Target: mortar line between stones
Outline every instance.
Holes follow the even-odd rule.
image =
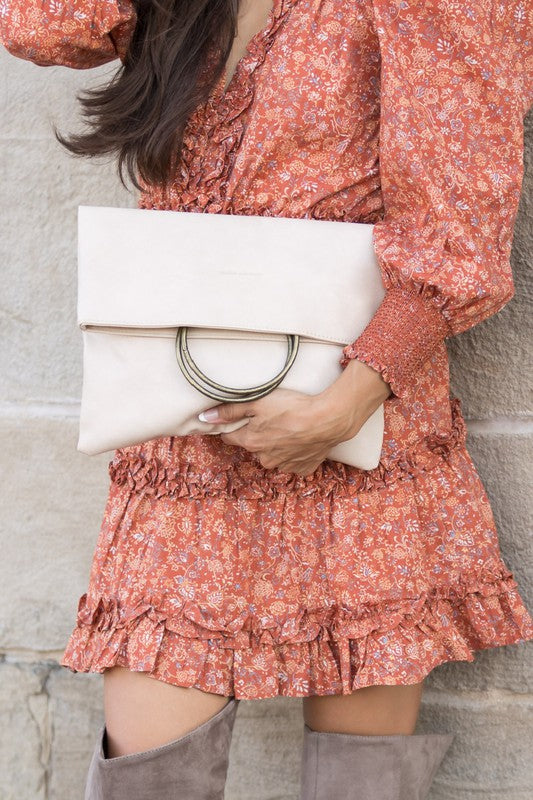
[[[51,699],[48,684],[52,674],[60,666],[55,664],[50,666],[43,683],[43,692],[45,693],[47,704],[47,717],[46,721],[47,727],[48,745],[47,758],[45,766],[45,800],[49,800],[50,793],[52,762],[53,734],[54,735],[52,711],[51,706]]]

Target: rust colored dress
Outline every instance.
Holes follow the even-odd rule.
[[[366,471],[327,459],[308,477],[264,468],[255,456],[212,435],[163,438],[116,451],[110,464],[110,490],[89,581],[62,663],[76,671],[98,671],[119,664],[170,683],[243,698],[345,694],[372,684],[409,684],[420,681],[440,662],[473,659],[473,651],[533,639],[533,624],[501,555],[490,502],[465,445],[466,430],[459,399],[450,395],[446,337],[460,333],[497,312],[515,293],[509,258],[523,171],[523,118],[533,99],[533,41],[525,4],[519,0],[494,3],[478,0],[275,0],[267,24],[251,41],[224,93],[222,79],[206,103],[189,118],[179,173],[168,185],[144,187],[140,207],[194,212],[303,217],[375,224],[374,244],[387,293],[374,318],[355,342],[345,348],[341,366],[356,357],[382,373],[394,393],[385,401],[385,434],[379,467]],[[124,56],[136,17],[129,1],[2,0],[0,15],[3,44],[15,55],[41,64],[88,68]]]

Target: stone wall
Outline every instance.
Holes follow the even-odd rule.
[[[76,126],[75,90],[100,81],[114,69],[111,65],[89,72],[35,66],[0,52],[1,162],[0,210],[2,261],[2,389],[0,421],[2,432],[2,557],[0,561],[0,800],[80,800],[88,761],[102,716],[101,676],[72,674],[57,663],[75,618],[77,599],[85,590],[91,556],[106,496],[108,454],[91,458],[76,452],[78,406],[81,383],[81,338],[76,326],[76,209],[78,204],[135,205],[135,198],[120,187],[113,166],[70,158],[55,141],[50,127],[53,120],[64,132]],[[469,434],[468,445],[491,499],[499,527],[502,551],[532,609],[530,511],[533,419],[527,393],[528,301],[531,297],[533,248],[531,183],[533,178],[530,134],[526,180],[514,244],[515,298],[502,312],[450,342],[454,393],[462,398]],[[531,726],[533,675],[529,645],[482,652],[473,665],[462,663],[441,666],[429,678],[419,730],[454,730],[458,735],[434,786],[431,800],[524,800],[532,796],[533,770],[525,745]],[[235,728],[227,800],[296,800],[301,736],[300,699],[276,699],[241,703]]]

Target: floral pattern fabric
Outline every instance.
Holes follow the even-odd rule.
[[[168,682],[243,698],[348,693],[368,684],[414,684],[445,660],[472,660],[475,650],[533,639],[533,624],[501,555],[489,500],[466,447],[466,430],[459,399],[450,395],[446,337],[464,331],[499,310],[514,295],[509,253],[521,186],[523,118],[533,99],[532,10],[521,1],[399,0],[274,0],[266,26],[253,37],[226,90],[223,76],[209,98],[188,120],[179,170],[164,186],[144,186],[139,207],[207,213],[260,214],[371,223],[386,296],[369,325],[344,351],[341,368],[356,357],[382,373],[394,392],[385,402],[385,432],[379,467],[366,471],[327,459],[306,477],[266,468],[246,449],[226,445],[216,436],[167,437],[116,451],[110,464],[110,489],[90,577],[62,663],[77,671],[101,671],[117,663]],[[136,19],[132,3],[125,1],[2,0],[0,30],[3,44],[15,55],[38,63],[87,68],[124,56]]]

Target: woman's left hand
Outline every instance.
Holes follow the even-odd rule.
[[[243,403],[223,403],[205,412],[205,422],[231,422],[246,418],[251,419],[247,424],[234,432],[219,434],[223,442],[242,447],[257,455],[264,468],[276,468],[301,475],[308,475],[315,471],[332,447],[355,436],[363,424],[391,393],[390,388],[378,372],[364,363],[353,359],[333,384],[317,395],[310,395],[291,390],[280,388],[257,400]]]

